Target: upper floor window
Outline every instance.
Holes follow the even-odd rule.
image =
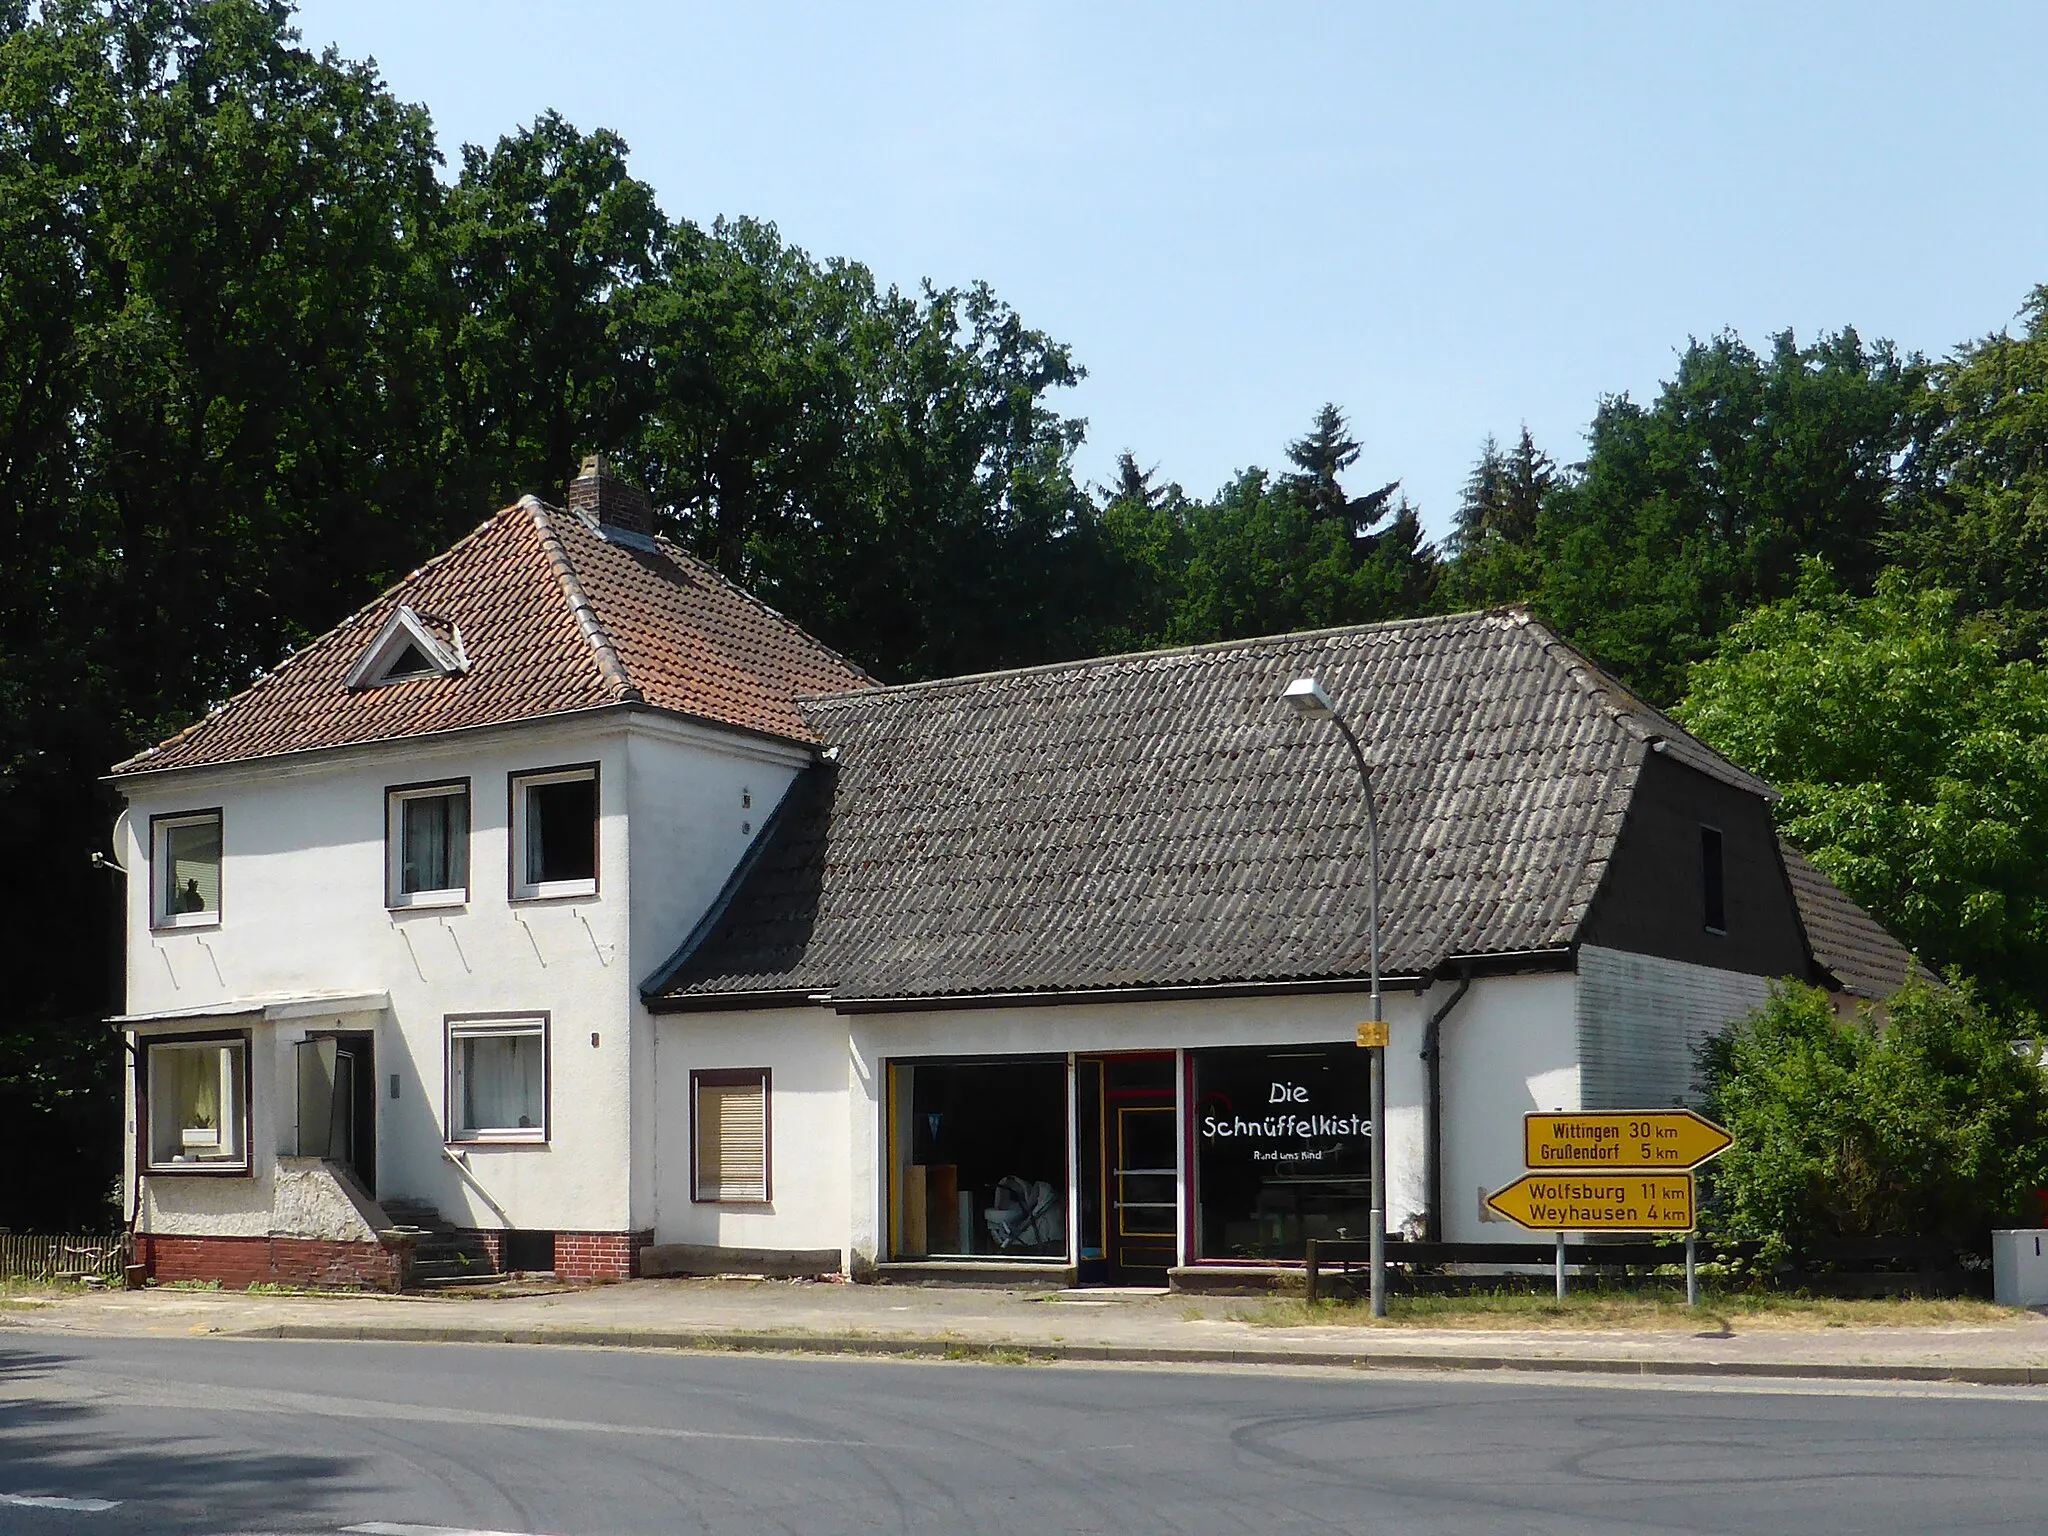
[[[246,1040],[238,1036],[230,1039],[150,1041],[144,1047],[142,1074],[145,1084],[145,1124],[147,1164],[153,1170],[193,1172],[239,1172],[248,1169]]]
[[[222,842],[222,816],[219,810],[152,817],[151,880],[152,927],[212,926],[220,921]]]
[[[1723,858],[1723,836],[1718,828],[1702,825],[1700,831],[1702,887],[1705,929],[1716,934],[1726,933],[1725,877]]]
[[[593,895],[597,889],[598,770],[595,764],[515,774],[511,777],[512,898],[525,899]]]
[[[470,810],[469,781],[460,781],[397,787],[387,791],[387,904],[393,907],[460,904],[468,899]]]

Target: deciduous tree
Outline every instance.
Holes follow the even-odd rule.
[[[1996,620],[1961,613],[1952,593],[1913,589],[1902,572],[1887,574],[1869,599],[1843,592],[1818,563],[1811,563],[1797,596],[1763,606],[1730,628],[1709,660],[1694,668],[1679,718],[1703,738],[1784,793],[1776,812],[1782,831],[1847,891],[1936,968],[1962,967],[1997,1004],[2048,1009],[2048,672],[2025,660],[2008,660]]]

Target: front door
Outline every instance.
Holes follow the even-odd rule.
[[[350,1169],[374,1199],[376,1182],[375,1075],[373,1039],[367,1032],[339,1032],[308,1037],[296,1047],[298,1128],[297,1149],[300,1156],[320,1157]]]
[[[1083,1058],[1078,1064],[1082,1247],[1079,1277],[1083,1283],[1164,1287],[1177,1256],[1179,1158],[1172,1054],[1149,1053]]]

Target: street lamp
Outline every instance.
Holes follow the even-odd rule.
[[[1281,700],[1305,719],[1327,719],[1335,724],[1350,750],[1359,771],[1366,806],[1369,848],[1369,926],[1372,1041],[1368,1046],[1369,1062],[1371,1138],[1370,1283],[1371,1313],[1376,1319],[1386,1316],[1386,1210],[1385,1199],[1386,1165],[1384,1140],[1386,1031],[1381,986],[1379,901],[1381,883],[1376,805],[1371,770],[1354,731],[1312,674],[1291,680]]]

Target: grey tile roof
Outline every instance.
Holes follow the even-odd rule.
[[[1420,976],[1455,958],[1567,952],[1604,873],[1645,752],[1653,743],[1702,771],[1761,795],[1769,788],[1698,744],[1520,611],[1497,611],[1118,657],[804,701],[803,718],[835,758],[801,777],[716,907],[647,989],[683,1006],[745,996],[828,993],[849,1000],[1359,978],[1367,972],[1365,819],[1356,769],[1332,725],[1293,717],[1277,701],[1290,678],[1311,671],[1354,723],[1377,769],[1384,865],[1384,973]]]
[[[1911,976],[1930,981],[1934,979],[1909,951],[1794,847],[1781,841],[1781,851],[1813,958],[1837,982],[1841,990],[1856,997],[1874,1000],[1889,998]]]

